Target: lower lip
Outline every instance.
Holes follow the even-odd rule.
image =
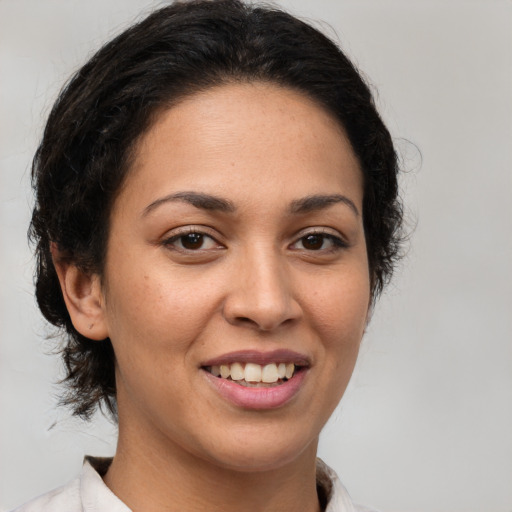
[[[213,376],[212,374],[204,370],[203,371],[206,377],[223,398],[241,408],[258,410],[269,409],[275,409],[286,405],[299,391],[304,381],[307,370],[304,369],[299,371],[290,379],[277,386],[269,387],[246,387],[229,380]]]

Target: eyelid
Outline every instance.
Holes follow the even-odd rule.
[[[343,242],[348,245],[348,241],[346,237],[341,232],[336,229],[323,226],[319,226],[315,227],[311,227],[305,228],[299,231],[294,237],[295,242],[299,239],[309,235],[322,235],[329,236],[340,239]]]
[[[219,237],[218,232],[212,233],[212,229],[206,226],[202,225],[187,225],[185,226],[178,227],[169,231],[162,237],[161,242],[164,245],[170,245],[181,237],[185,236],[189,234],[198,234],[212,239],[218,247],[224,247],[223,243],[219,241],[220,235]],[[201,248],[197,250],[190,252],[200,252]],[[210,249],[203,249],[203,251],[208,250],[212,250]],[[186,249],[182,250],[186,252]]]
[[[289,247],[291,250],[304,251],[314,253],[323,254],[336,252],[351,247],[345,236],[336,229],[324,227],[309,227],[300,231],[295,235],[294,240]],[[321,235],[330,240],[334,246],[328,249],[319,250],[297,249],[293,247],[303,239],[311,235]]]

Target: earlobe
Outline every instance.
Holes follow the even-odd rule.
[[[55,243],[51,243],[51,250],[53,262],[57,273],[65,303],[75,329],[85,337],[95,340],[102,340],[108,337],[108,331],[105,312],[103,293],[99,274],[87,274],[67,258],[63,258]]]

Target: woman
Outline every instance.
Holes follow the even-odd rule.
[[[36,199],[30,235],[37,244],[37,300],[46,319],[65,330],[69,338],[63,350],[69,392],[62,401],[87,420],[97,407],[104,407],[119,423],[118,447],[113,460],[87,459],[80,478],[18,509],[23,511],[48,510],[201,510],[222,509],[336,511],[363,510],[355,506],[333,472],[316,458],[318,436],[348,385],[373,302],[391,275],[398,249],[401,211],[397,196],[397,161],[391,139],[358,72],[336,46],[316,30],[281,11],[225,0],[179,3],[157,11],[104,46],[70,81],[52,110],[32,168]]]

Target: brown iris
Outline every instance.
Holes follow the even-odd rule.
[[[304,237],[302,240],[303,247],[308,250],[317,250],[321,249],[324,241],[324,235],[312,234],[309,235]]]
[[[197,233],[191,233],[182,236],[181,239],[182,246],[186,249],[192,250],[199,249],[203,245],[204,239],[204,235]]]

